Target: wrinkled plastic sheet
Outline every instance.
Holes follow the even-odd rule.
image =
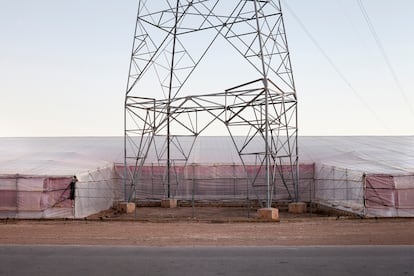
[[[360,171],[345,169],[340,167],[317,164],[315,167],[315,179],[313,201],[321,203],[339,209],[370,217],[371,216],[383,217],[414,216],[414,175],[372,174],[366,174]]]
[[[17,175],[0,176],[0,217],[5,218],[48,218],[53,217],[60,218],[73,217],[71,209],[72,204],[69,198],[69,184],[72,178],[68,177],[27,176]]]
[[[51,176],[32,176],[12,175],[0,177],[0,218],[74,218],[72,217],[82,218],[112,207],[114,201],[123,198],[122,180],[114,177],[114,171],[112,166],[83,173],[77,175],[79,182],[76,183],[75,198],[75,203],[69,198],[70,194],[70,183],[73,177],[65,176],[61,177]]]
[[[368,198],[366,214],[392,216],[411,215],[413,193],[414,155],[414,136],[399,137],[299,137],[299,156],[301,164],[309,166],[308,174],[302,165],[300,171],[299,197],[303,200],[310,199],[352,206],[356,204],[364,204],[364,197]],[[24,174],[46,179],[56,176],[80,174],[110,165],[116,162],[122,162],[123,152],[123,137],[75,137],[73,138],[0,138],[0,172],[4,177],[0,177],[0,209],[2,214],[18,210],[18,203],[33,216],[46,216],[45,211],[63,216],[59,210],[69,209],[70,201],[56,202],[69,195],[52,184],[32,179],[21,179],[14,174]],[[189,198],[193,193],[193,183],[195,183],[196,198],[207,197],[217,199],[244,197],[248,194],[246,173],[241,167],[240,159],[229,137],[203,137],[199,136],[187,164],[196,164],[194,173],[192,167],[182,170],[178,169],[176,175],[180,184],[173,187],[173,191],[180,198]],[[165,166],[156,166],[150,169],[151,162],[157,162],[156,152],[150,149],[142,180],[146,182],[138,187],[137,196],[144,198],[162,198],[166,195],[165,176]],[[364,194],[363,172],[367,175],[385,175],[392,176],[394,184],[392,189],[381,187],[385,182],[374,183],[370,191]],[[102,184],[103,190],[123,189],[120,179],[124,174],[117,172],[118,179],[91,181],[87,190],[99,190],[98,182]],[[109,192],[98,192],[89,194],[91,201],[81,203],[92,211],[100,209],[92,207],[95,197],[102,198],[107,193],[109,198],[124,198]],[[285,187],[276,186],[274,199],[283,199],[288,197]],[[255,190],[260,196],[263,191],[263,172],[259,172],[259,178]],[[262,150],[259,143],[252,143],[252,150]],[[254,170],[248,171],[247,176],[252,177]],[[188,147],[191,143],[183,141],[183,146]],[[255,160],[247,160],[248,165],[253,164]],[[236,141],[241,141],[244,137],[236,137]],[[107,202],[101,206],[108,206]]]
[[[123,162],[124,137],[60,137],[38,138],[29,137],[25,138],[0,138],[0,174],[55,175],[70,175],[118,163]],[[319,136],[311,137],[298,137],[299,160],[301,164],[324,164],[345,169],[361,171],[372,174],[388,174],[397,175],[414,173],[414,136],[356,136],[348,137]],[[212,164],[216,163],[227,164],[242,164],[230,136],[199,136],[196,140],[187,164]],[[181,145],[187,151],[192,146],[193,137],[183,137]],[[149,164],[158,160],[154,148],[150,148],[146,161]],[[254,141],[251,145],[253,151],[263,151],[263,143]],[[157,145],[164,143],[165,137],[155,137],[154,140]],[[234,137],[237,143],[244,141],[246,137]]]
[[[314,201],[326,204],[338,205],[339,202],[342,205],[352,205],[354,209],[360,207],[362,208],[364,204],[363,177],[363,173],[331,166],[327,166],[319,163],[315,168],[314,199]]]
[[[397,176],[389,175],[367,175],[366,180],[366,198],[367,216],[377,216],[392,217],[397,216],[410,217],[414,216],[414,175],[401,175]]]
[[[75,218],[83,218],[101,211],[106,210],[112,207],[114,202],[123,198],[123,188],[122,183],[115,174],[113,166],[109,167],[106,167],[87,172],[77,175],[78,181],[76,185],[75,200]]]
[[[368,175],[366,178],[366,207],[369,208],[394,207],[396,202],[396,193],[393,176],[389,175]]]
[[[265,173],[263,168],[259,171],[259,166],[249,165],[245,166],[238,164],[193,164],[186,166],[174,166],[172,170],[170,188],[170,193],[174,198],[189,200],[193,198],[197,200],[212,200],[241,199],[251,198],[249,199],[265,198],[267,191],[267,187],[265,184]],[[167,167],[162,165],[150,164],[142,167],[128,166],[126,173],[122,164],[116,164],[115,169],[119,178],[124,177],[125,173],[128,175],[136,175],[136,197],[139,199],[163,199],[167,193]],[[284,183],[280,176],[276,172],[276,184],[273,190],[273,199],[278,200],[290,200],[294,195],[294,191],[292,177],[292,167],[288,166],[282,166],[281,170],[284,175]],[[299,164],[299,171],[300,178],[299,197],[303,200],[309,199],[311,195],[311,187],[313,180],[314,164]],[[251,185],[253,179],[255,179],[254,186]]]

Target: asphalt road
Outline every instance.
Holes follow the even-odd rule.
[[[0,275],[150,275],[298,275],[414,275],[414,246],[362,246],[340,247],[124,247],[82,246],[0,246]]]

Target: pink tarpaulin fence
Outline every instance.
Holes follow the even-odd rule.
[[[221,200],[230,199],[249,199],[265,198],[266,192],[266,188],[264,178],[264,170],[258,171],[259,166],[249,165],[245,167],[239,164],[192,164],[185,166],[177,166],[172,169],[170,185],[170,191],[172,196],[177,199]],[[137,199],[161,199],[166,197],[167,187],[167,182],[166,177],[167,171],[166,166],[155,164],[149,164],[140,168],[132,166],[128,166],[127,174],[134,174],[136,171],[135,180],[136,190],[135,195]],[[291,200],[294,193],[291,166],[282,166],[281,169],[284,176],[283,181],[278,173],[275,173],[276,184],[273,190],[273,198],[276,200]],[[310,198],[310,190],[313,180],[314,164],[301,164],[299,167],[299,194],[300,200],[308,201]],[[120,178],[124,177],[125,171],[123,165],[116,165],[115,169]],[[256,178],[253,186],[251,185],[253,178]]]
[[[366,214],[369,216],[414,216],[414,175],[388,175],[374,174],[365,176],[365,200]]]
[[[341,167],[323,165],[317,164],[315,168],[314,186],[312,190],[312,201],[341,210],[367,217],[414,217],[414,175],[406,174],[378,174],[340,168]]]
[[[0,176],[0,218],[36,218],[59,217],[72,217],[72,200],[69,199],[71,177],[58,177],[38,176],[16,175]]]

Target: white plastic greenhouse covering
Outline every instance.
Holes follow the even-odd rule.
[[[124,173],[123,161],[124,143],[123,137],[72,137],[70,138],[0,138],[0,218],[56,218],[60,217],[81,218],[111,207],[114,201],[124,199],[124,190],[122,178]],[[300,165],[299,200],[319,203],[365,216],[414,216],[414,137],[405,136],[383,137],[299,137],[299,151]],[[176,199],[190,199],[193,195],[197,199],[235,199],[246,198],[248,190],[241,163],[230,138],[224,137],[198,137],[187,165],[181,169],[180,187],[176,189]],[[165,196],[163,180],[165,173],[165,164],[158,164],[151,150],[135,194],[138,199],[159,199]],[[77,178],[75,202],[69,199],[69,185],[74,174]],[[288,199],[282,188],[276,188],[274,199],[279,200]]]
[[[115,200],[123,198],[121,182],[114,174],[114,162],[122,160],[123,150],[123,139],[119,137],[92,138],[88,137],[73,137],[71,138],[0,138],[0,218],[82,218],[106,209],[110,208]],[[71,179],[75,174],[78,179],[74,203],[69,197]]]

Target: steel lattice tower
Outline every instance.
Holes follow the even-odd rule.
[[[280,1],[274,0],[163,0],[156,1],[139,0],[125,101],[125,195],[127,200],[134,199],[136,186],[151,147],[155,147],[158,162],[166,165],[166,198],[174,197],[174,174],[177,165],[186,165],[196,138],[209,128],[224,129],[230,136],[244,166],[253,158],[259,167],[249,178],[250,185],[257,195],[264,194],[267,208],[272,204],[272,192],[276,181],[282,181],[292,200],[296,201],[298,197],[297,104],[297,100]],[[252,144],[261,144],[262,151],[252,150]],[[156,137],[164,141],[160,146],[155,144]],[[259,175],[264,175],[263,183],[258,180]],[[222,84],[227,86],[219,88],[215,87]],[[216,76],[217,71],[223,72]]]

